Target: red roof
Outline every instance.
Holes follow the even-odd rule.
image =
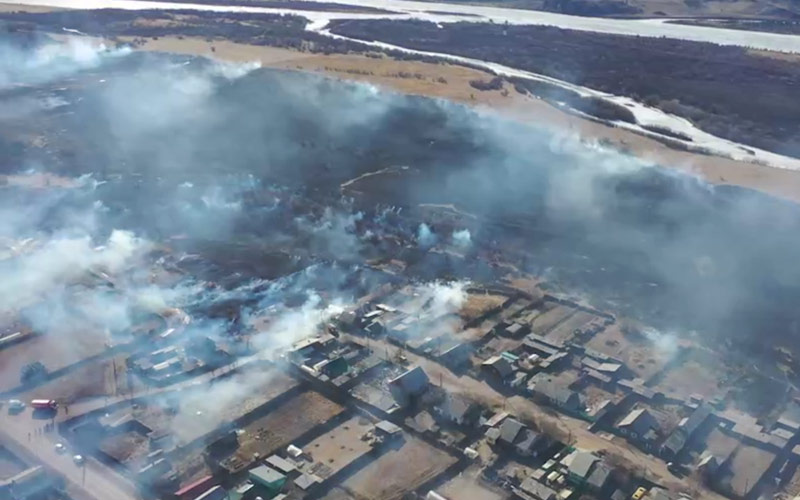
[[[213,481],[213,477],[211,475],[207,475],[189,484],[184,486],[174,493],[176,496],[181,497],[193,493],[200,493],[204,491],[209,487]]]

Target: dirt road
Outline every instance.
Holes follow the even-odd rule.
[[[56,432],[46,433],[40,432],[49,420],[33,419],[30,408],[17,415],[0,414],[0,442],[13,453],[29,463],[42,465],[60,475],[72,486],[73,495],[78,500],[135,500],[141,498],[132,484],[113,470],[92,458],[87,458],[83,466],[74,464],[71,452],[57,453],[54,447],[59,440]]]
[[[434,361],[415,354],[382,340],[369,339],[369,346],[377,353],[390,359],[395,358],[399,352],[408,359],[411,364],[421,366],[435,385],[441,384],[448,392],[460,393],[479,401],[486,405],[497,408],[503,407],[510,413],[534,422],[541,427],[557,427],[572,438],[576,447],[592,451],[604,450],[624,458],[642,469],[647,478],[674,491],[693,491],[694,499],[725,500],[723,497],[709,490],[695,480],[688,478],[681,481],[672,476],[667,469],[666,463],[631,446],[618,438],[608,439],[602,435],[589,432],[587,422],[557,413],[550,409],[544,408],[522,396],[507,397],[486,383],[466,375],[459,376]],[[366,339],[352,336],[347,337],[363,345],[367,345]]]

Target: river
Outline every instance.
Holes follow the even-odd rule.
[[[326,19],[353,18],[368,19],[374,18],[423,19],[439,22],[468,21],[557,26],[563,28],[614,34],[672,38],[777,51],[800,53],[800,36],[672,24],[660,19],[632,20],[574,16],[546,12],[495,7],[401,0],[334,0],[338,3],[366,7],[374,7],[392,11],[397,14],[330,12],[221,5],[209,5],[143,1],[139,0],[7,0],[6,3],[86,9],[111,8],[140,10],[145,9],[190,9],[212,11],[228,11],[262,13],[290,13],[306,17],[314,21]]]

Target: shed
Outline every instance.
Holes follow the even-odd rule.
[[[294,484],[299,488],[305,492],[321,482],[321,480],[318,476],[311,474],[305,473],[300,476],[294,480]]]
[[[267,465],[283,474],[287,475],[297,470],[296,464],[277,455],[273,455],[264,460]]]
[[[277,493],[283,486],[286,480],[285,475],[270,467],[265,465],[261,465],[249,471],[248,475],[249,479],[255,483],[259,484],[271,491]]]
[[[375,425],[376,432],[389,436],[394,436],[398,435],[402,433],[402,429],[398,426],[386,420],[382,420]]]

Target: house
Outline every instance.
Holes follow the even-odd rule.
[[[444,399],[438,409],[438,414],[445,420],[460,425],[472,426],[478,421],[481,411],[481,407],[477,404],[457,394],[447,393]]]
[[[660,428],[658,421],[644,408],[638,408],[631,411],[617,424],[617,428],[621,434],[627,437],[647,446],[657,439]]]
[[[612,471],[610,467],[603,463],[597,463],[591,472],[587,479],[586,484],[590,489],[597,493],[602,493],[607,491],[607,489],[611,482],[611,473]]]
[[[567,478],[570,483],[577,485],[583,485],[587,480],[595,464],[600,461],[600,458],[593,454],[582,450],[575,450],[562,459],[561,463],[567,468]]]
[[[540,451],[545,447],[549,440],[545,436],[530,429],[526,428],[518,435],[514,448],[517,453],[522,456],[537,456]]]
[[[698,429],[713,413],[713,409],[711,405],[707,403],[702,403],[694,410],[690,416],[682,420],[677,427],[666,440],[660,449],[660,453],[663,459],[670,461],[674,458],[689,444]]]
[[[472,346],[468,343],[458,342],[445,345],[440,348],[438,356],[438,360],[443,364],[452,368],[462,367],[469,364],[470,360],[470,356],[473,350]]]
[[[520,455],[525,456],[535,456],[547,440],[544,436],[528,428],[524,424],[513,418],[506,418],[499,427],[496,442],[513,450]]]
[[[525,428],[524,424],[513,418],[506,418],[499,428],[500,431],[499,442],[512,446],[520,432]]]
[[[576,392],[571,390],[562,382],[545,373],[540,373],[532,377],[528,385],[529,390],[536,396],[550,404],[559,408],[567,412],[577,413],[584,410],[584,404],[580,395]]]
[[[614,378],[620,377],[623,373],[624,366],[620,363],[607,361],[608,360],[599,361],[591,357],[587,356],[581,359],[581,365],[588,370],[593,370],[601,374]]]
[[[530,326],[521,324],[516,322],[505,328],[505,334],[511,337],[521,337],[526,334],[530,332]]]
[[[514,493],[526,500],[530,499],[537,500],[555,500],[557,497],[557,493],[546,485],[537,481],[533,477],[529,477],[521,483],[518,489],[514,489]]]
[[[398,403],[404,406],[408,404],[414,399],[422,395],[429,387],[429,379],[427,375],[421,367],[417,366],[409,370],[389,381],[389,387],[392,395]]]
[[[516,370],[510,361],[505,357],[501,355],[496,355],[488,359],[482,363],[482,367],[488,372],[500,380],[505,380],[511,377]]]

